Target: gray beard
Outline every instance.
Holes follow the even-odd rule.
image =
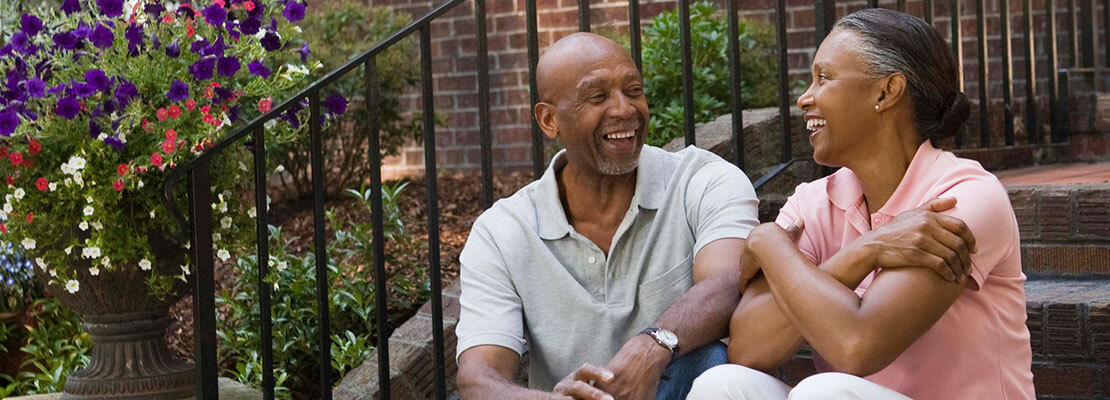
[[[636,153],[636,157],[626,163],[622,164],[600,157],[598,161],[598,169],[601,174],[609,176],[624,175],[633,172],[638,166],[639,149]]]

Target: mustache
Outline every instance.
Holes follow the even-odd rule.
[[[598,129],[597,132],[615,132],[640,129],[643,125],[643,118],[637,114],[635,117],[621,120],[614,120],[604,121]]]

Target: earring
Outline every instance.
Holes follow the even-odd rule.
[[[878,111],[880,107],[877,103],[875,106],[875,110]]]

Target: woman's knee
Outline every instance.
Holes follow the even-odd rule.
[[[779,380],[765,373],[746,367],[734,364],[726,364],[714,367],[706,371],[695,379],[687,399],[692,400],[727,399],[736,400],[784,398],[789,388]]]
[[[789,400],[847,400],[860,399],[859,386],[869,383],[865,379],[849,374],[834,372],[829,372],[813,375],[803,380],[791,390]]]

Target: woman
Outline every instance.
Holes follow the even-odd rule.
[[[934,399],[1034,399],[1018,228],[1004,187],[977,163],[934,148],[929,141],[953,136],[969,115],[967,97],[958,90],[959,64],[937,30],[914,16],[882,9],[867,9],[844,17],[820,46],[812,66],[813,83],[798,100],[810,130],[816,162],[843,169],[827,177],[798,187],[781,211],[776,224],[764,224],[749,234],[740,285],[745,294],[731,322],[729,356],[731,364],[712,368],[696,380],[689,399]],[[794,355],[804,341],[811,345],[819,373],[792,388],[761,371],[773,370]]]

